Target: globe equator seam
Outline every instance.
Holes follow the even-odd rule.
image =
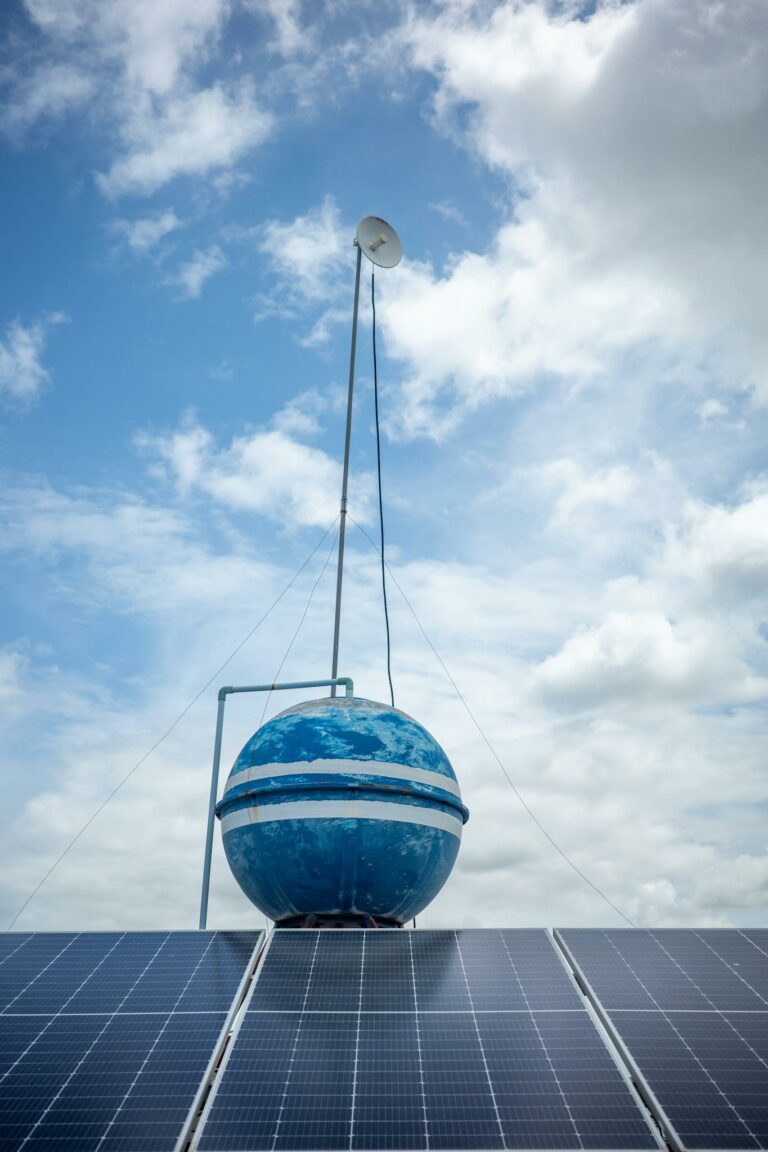
[[[371,800],[343,801],[326,800],[276,804],[238,810],[222,817],[222,834],[225,835],[242,827],[289,820],[362,819],[399,822],[432,827],[451,833],[460,839],[463,825],[460,816],[423,807],[416,808],[405,804],[389,803]],[[360,806],[365,806],[366,813],[361,815]],[[269,813],[266,820],[263,815],[266,809]]]

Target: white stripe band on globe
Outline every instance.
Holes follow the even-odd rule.
[[[424,807],[367,800],[321,800],[315,801],[300,801],[259,805],[237,810],[223,816],[221,821],[222,835],[247,825],[290,820],[327,819],[367,819],[393,821],[432,827],[451,833],[461,839],[463,823],[460,816]]]
[[[300,775],[327,774],[381,776],[439,788],[461,799],[459,787],[455,780],[439,772],[390,762],[333,758],[298,762],[251,766],[233,773],[227,781],[227,790],[237,785],[267,778]]]

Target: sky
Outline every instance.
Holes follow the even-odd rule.
[[[1,277],[0,282],[0,723],[3,733],[0,926],[5,926],[118,783],[182,717],[92,822],[15,921],[16,929],[186,928],[196,924],[218,686],[329,676],[338,513],[357,220],[375,213],[398,228],[405,259],[375,279],[387,550],[389,587],[395,703],[428,727],[450,755],[471,813],[454,873],[418,926],[621,925],[620,915],[561,856],[524,808],[423,635],[424,629],[525,804],[567,857],[638,926],[768,925],[768,455],[768,219],[768,7],[763,0],[423,0],[11,0],[0,16]],[[369,266],[364,260],[340,667],[362,697],[388,699],[377,536]],[[236,928],[263,923],[230,876],[216,835],[209,925]],[[228,768],[263,716],[263,697],[230,699],[222,760]],[[267,717],[302,698],[285,692],[267,700]]]

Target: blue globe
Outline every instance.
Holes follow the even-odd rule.
[[[421,725],[399,710],[372,701],[347,697],[309,701],[284,711],[258,730],[244,747],[231,770],[223,798],[217,806],[227,860],[242,890],[268,917],[283,924],[300,923],[312,916],[317,923],[379,922],[396,926],[416,916],[439,892],[451,872],[468,815],[451,764],[441,747]]]

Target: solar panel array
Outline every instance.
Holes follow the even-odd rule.
[[[70,1150],[74,1152],[164,1152],[175,1148],[224,1036],[238,991],[252,963],[261,933],[151,932],[143,933],[0,934],[0,1152]]]
[[[678,1149],[768,1149],[768,930],[703,930],[615,931],[569,930],[558,933],[579,970],[586,990],[605,1018],[646,1087],[671,1142]]]
[[[251,982],[262,936],[259,932],[90,933],[0,934],[0,1152],[181,1152],[192,1138],[194,1152],[303,1152],[332,1150],[571,1149],[653,1150],[661,1145],[651,1112],[670,1146],[681,1152],[715,1149],[768,1149],[768,930],[629,930],[497,931],[301,931],[275,931]]]
[[[544,931],[384,932],[285,931],[274,933],[195,1139],[198,1152],[331,1149],[657,1149],[652,1128],[601,1036],[549,936]]]

